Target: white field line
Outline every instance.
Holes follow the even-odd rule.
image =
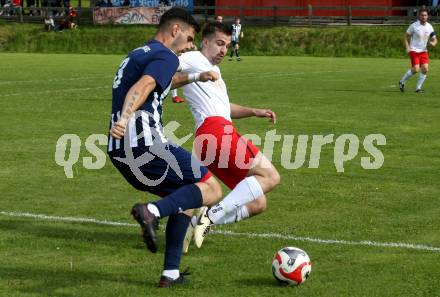
[[[84,80],[93,79],[109,79],[115,76],[104,75],[99,76],[85,76],[65,78],[42,79],[28,80],[10,80],[0,81],[0,85],[5,84],[24,83],[49,82],[72,81]],[[269,75],[270,78],[273,75],[277,76],[285,74],[286,75],[290,75],[293,73],[297,73],[296,75],[318,74],[322,73],[343,72],[348,72],[346,71],[319,71],[307,72],[299,73],[293,70],[288,72],[265,72],[267,73],[256,72],[240,73],[239,76],[245,76],[254,75],[257,77],[262,77],[262,75]],[[234,80],[236,79],[231,79]]]
[[[210,232],[210,233],[226,236],[260,238],[266,238],[287,240],[311,242],[321,244],[349,245],[364,246],[381,247],[402,248],[427,251],[440,252],[440,247],[435,247],[426,245],[396,242],[379,242],[367,240],[361,241],[352,241],[332,239],[324,239],[308,237],[301,237],[275,233],[246,233],[218,230]],[[138,227],[138,224],[103,220],[99,220],[92,218],[70,217],[52,216],[41,214],[36,214],[21,212],[12,212],[0,211],[0,215],[12,217],[22,217],[40,220],[57,221],[69,222],[88,223],[103,225],[129,227]]]
[[[35,94],[45,94],[60,93],[82,91],[94,90],[101,89],[107,89],[111,90],[111,85],[107,86],[91,87],[84,88],[80,88],[62,89],[55,90],[51,89],[52,90],[37,91],[33,91],[17,93],[4,94],[0,94],[0,97],[19,96],[31,95],[31,96]]]
[[[115,76],[80,76],[82,77],[63,78],[45,79],[25,80],[13,80],[7,81],[9,80],[4,81],[0,81],[0,85],[5,84],[25,83],[29,83],[44,82],[44,83],[49,82],[71,81],[83,80],[96,79],[109,79]]]
[[[345,72],[347,71],[324,71],[302,72],[271,72],[263,74],[258,75],[254,76],[247,76],[246,73],[240,75],[240,77],[225,78],[225,81],[232,81],[254,79],[266,78],[277,77],[286,77],[305,76],[309,74],[339,73]],[[18,96],[40,94],[63,93],[67,92],[82,91],[94,90],[99,89],[107,89],[111,90],[111,86],[110,84],[107,86],[94,87],[82,88],[58,89],[53,89],[41,91],[33,91],[16,93],[4,94],[0,94],[0,97]],[[75,80],[73,77],[68,79],[58,79],[61,80]],[[39,81],[41,80],[31,80],[26,82],[32,82]],[[57,78],[52,80],[44,80],[47,81],[57,81]],[[6,81],[2,83],[7,83]]]
[[[255,76],[251,76],[242,74],[240,74],[240,77],[225,78],[224,80],[227,81],[235,81],[240,80],[257,79],[264,78],[279,77],[283,77],[302,76],[306,76],[309,74],[316,74],[335,73],[339,73],[348,72],[346,71],[341,71],[337,70],[333,71],[329,70],[330,71],[321,71],[301,72],[297,72],[293,71],[289,72],[281,72],[265,73],[255,74]]]

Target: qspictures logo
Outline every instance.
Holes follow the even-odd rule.
[[[120,140],[116,141],[103,134],[90,134],[83,143],[80,137],[75,134],[65,134],[59,137],[56,145],[55,156],[55,162],[62,167],[67,178],[74,178],[74,166],[79,166],[81,150],[85,150],[91,155],[82,157],[82,167],[91,170],[98,170],[103,168],[107,162],[106,152],[108,144],[114,149],[122,146],[126,157],[117,157],[116,160],[127,165],[140,182],[150,186],[158,185],[165,177],[167,170],[174,170],[179,177],[183,176],[179,165],[171,151],[172,146],[182,146],[193,138],[193,133],[189,133],[182,137],[177,137],[176,133],[182,125],[174,120],[170,122],[164,127],[158,126],[145,130],[137,135],[133,126],[140,113],[136,113],[134,119],[130,121],[127,127],[125,136]],[[345,165],[353,161],[360,154],[361,156],[359,166],[366,170],[372,170],[379,169],[383,166],[385,159],[380,147],[386,145],[386,137],[378,132],[361,137],[351,133],[338,135],[334,134],[296,135],[285,134],[285,135],[278,134],[276,128],[266,132],[263,137],[256,134],[245,134],[240,142],[245,146],[248,139],[252,141],[271,162],[275,158],[280,161],[279,165],[286,169],[291,170],[303,168],[316,169],[320,168],[321,152],[324,146],[327,148],[332,147],[333,155],[333,163],[336,171],[341,173],[345,172]],[[220,161],[217,166],[227,169],[232,139],[231,134],[233,127],[226,124],[220,146],[220,153],[216,150],[218,146],[216,137],[207,133],[195,136],[193,143],[193,155],[197,157],[192,162],[192,169],[195,176],[200,176],[200,165],[210,165],[217,157]],[[148,179],[142,174],[140,168],[156,158],[160,158],[166,161],[168,167],[163,176],[154,180]],[[147,138],[151,141],[149,149],[139,156],[132,154],[138,140]],[[246,161],[240,158],[241,154],[236,154],[235,163],[237,167],[244,169],[252,167],[252,160]],[[238,144],[237,151],[245,149]],[[202,145],[204,153],[200,155]]]

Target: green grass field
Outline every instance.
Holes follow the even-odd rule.
[[[407,93],[401,94],[395,84],[408,67],[408,60],[391,59],[246,57],[242,63],[224,61],[221,67],[232,102],[259,107],[270,107],[278,114],[278,123],[274,126],[261,119],[246,119],[235,122],[240,132],[263,135],[275,127],[279,135],[328,135],[356,134],[360,140],[359,155],[346,163],[344,173],[338,173],[333,163],[335,143],[323,146],[319,168],[309,168],[310,139],[305,164],[298,170],[287,170],[280,165],[281,143],[275,143],[273,161],[282,175],[282,184],[268,196],[268,212],[237,224],[220,227],[216,231],[232,231],[230,235],[220,232],[207,238],[202,249],[191,248],[190,253],[182,258],[182,268],[189,266],[192,272],[190,286],[166,290],[155,289],[163,259],[163,240],[158,254],[151,254],[145,248],[135,227],[48,220],[11,214],[28,213],[134,223],[128,212],[135,202],[156,198],[133,190],[108,161],[102,170],[85,170],[81,158],[91,156],[83,144],[89,134],[106,134],[111,106],[111,88],[113,76],[123,56],[98,55],[0,54],[0,90],[2,139],[0,149],[0,296],[315,296],[440,296],[440,188],[439,184],[440,154],[440,62],[434,59],[430,66],[432,71],[424,86],[425,94],[414,94],[415,77],[407,84]],[[298,288],[279,287],[271,275],[271,259],[276,250],[284,246],[295,246],[305,249],[312,259],[313,267],[310,279]],[[81,139],[81,157],[74,167],[74,179],[65,178],[63,168],[54,163],[57,139],[64,134],[77,134]],[[369,157],[361,144],[366,135],[377,133],[385,135],[388,144],[379,147],[386,160],[379,170],[366,170],[361,167],[361,157]],[[182,136],[191,133],[194,125],[186,104],[165,103],[165,122],[175,120],[182,124],[177,133]],[[342,240],[357,242],[368,241],[430,246],[435,249],[376,246],[365,243],[346,245]],[[337,241],[332,243],[299,239],[300,237]]]

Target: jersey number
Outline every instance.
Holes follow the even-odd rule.
[[[123,77],[123,73],[124,69],[128,63],[130,59],[131,58],[125,58],[120,65],[117,73],[114,79],[113,84],[113,89],[115,89],[120,85],[122,77]]]

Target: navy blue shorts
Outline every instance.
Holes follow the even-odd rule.
[[[113,164],[133,187],[139,190],[148,192],[163,197],[175,191],[179,188],[186,185],[204,181],[213,175],[190,153],[184,149],[175,145],[167,144],[166,149],[162,148],[158,150],[153,147],[137,147],[129,148],[126,152],[122,149],[109,152],[110,159]]]

